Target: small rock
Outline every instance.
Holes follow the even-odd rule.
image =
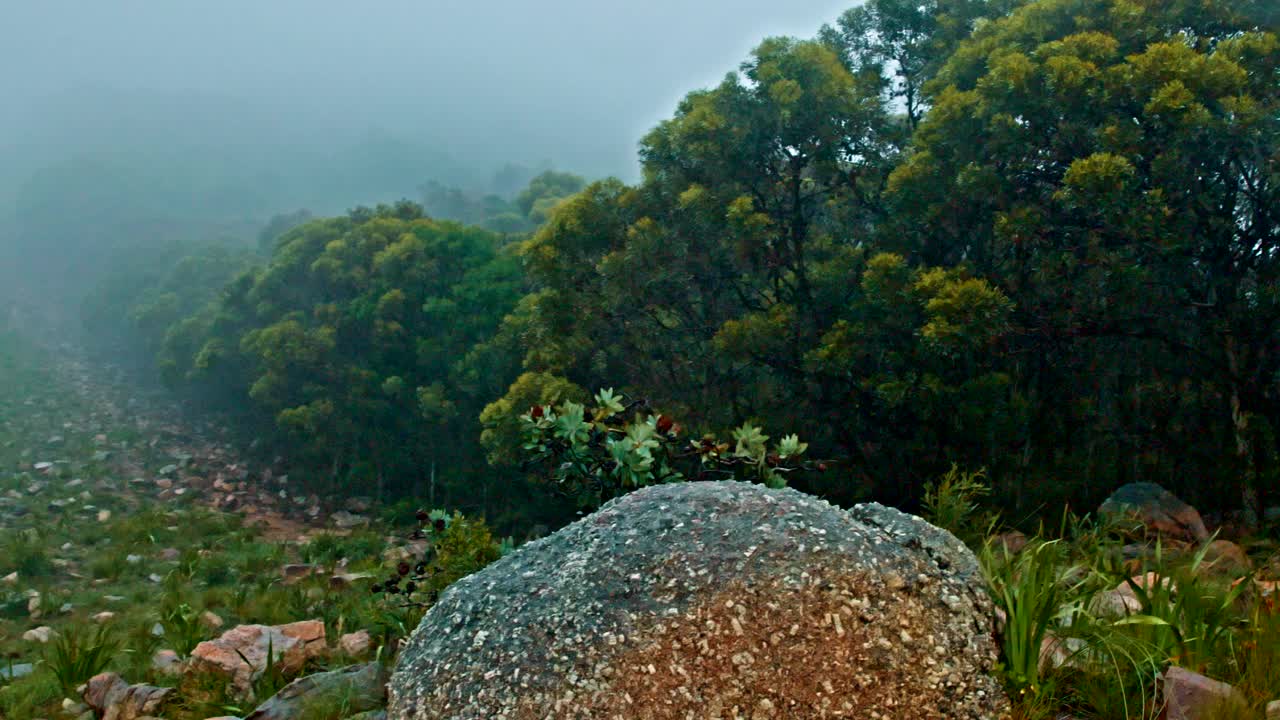
[[[151,635],[155,637],[163,637],[165,633],[164,627],[161,623],[157,622],[152,627],[150,631]]]
[[[174,692],[174,688],[163,688],[147,685],[129,685],[116,673],[102,673],[89,680],[84,692],[84,701],[95,711],[103,714],[105,720],[139,720],[160,716],[165,703]]]
[[[74,700],[70,698],[64,698],[61,704],[62,709],[69,715],[77,717],[92,709],[88,705]]]
[[[163,581],[163,577],[157,574],[153,573],[148,576],[149,581],[153,583],[159,584]]]
[[[218,639],[201,642],[192,653],[192,662],[212,671],[226,675],[231,682],[237,696],[251,695],[253,682],[265,671],[269,650],[277,666],[286,675],[300,671],[309,659],[326,653],[325,628],[322,620],[310,620],[278,626],[241,625],[224,632]]]
[[[200,621],[203,626],[209,629],[215,630],[223,627],[224,621],[220,616],[212,612],[205,610],[200,617]]]
[[[14,571],[0,579],[0,582],[7,585],[16,585],[18,581],[19,577],[18,572]]]
[[[108,622],[115,618],[115,613],[110,611],[102,611],[91,616],[93,621],[100,624]]]
[[[102,509],[97,512],[97,518],[98,522],[103,523],[107,522],[111,519],[112,515],[111,511],[106,509]]]
[[[155,481],[156,486],[163,490],[164,489],[169,489],[173,487],[173,482],[170,478],[162,477]]]
[[[160,469],[159,474],[161,476],[171,476],[177,473],[179,469],[179,466],[175,464],[171,464],[165,466]]]
[[[1099,508],[1100,515],[1116,519],[1130,518],[1139,522],[1149,531],[1169,537],[1201,542],[1207,539],[1209,535],[1198,510],[1155,483],[1131,483],[1118,488]]]
[[[344,510],[341,510],[332,514],[331,518],[335,526],[340,529],[349,529],[368,525],[370,521],[368,517],[353,514]]]
[[[285,584],[294,584],[314,574],[317,570],[316,566],[308,564],[289,564],[282,567],[282,576]]]
[[[24,633],[22,637],[25,641],[32,642],[38,642],[42,644],[46,644],[56,637],[58,637],[58,633],[52,628],[48,626],[40,626]]]
[[[329,584],[332,589],[343,589],[348,588],[355,584],[356,582],[374,577],[373,573],[338,573],[330,577]]]
[[[126,561],[128,564],[135,565],[141,563],[143,559],[142,555],[134,554],[128,554],[126,557]]]
[[[34,671],[34,666],[29,663],[15,663],[11,664],[0,664],[0,678],[7,680],[12,680],[28,676]]]
[[[386,702],[386,674],[379,663],[370,663],[327,672],[317,673],[294,681],[254,710],[245,720],[295,720],[303,716],[308,707],[328,706],[336,701],[340,702],[344,712],[344,717],[382,707]]]
[[[181,552],[175,548],[164,548],[159,555],[160,560],[167,562],[171,562],[178,561],[181,557]]]
[[[1244,575],[1252,569],[1252,564],[1248,556],[1242,548],[1234,542],[1219,539],[1211,542],[1205,550],[1202,568],[1221,573],[1233,575]]]
[[[1276,700],[1269,703],[1266,707],[1266,720],[1280,720],[1280,700]]]
[[[367,630],[361,630],[354,633],[345,634],[341,636],[338,643],[338,647],[341,652],[351,657],[359,657],[368,652],[372,644],[372,638]]]
[[[1163,685],[1167,720],[1198,720],[1211,717],[1243,717],[1247,711],[1247,704],[1240,692],[1230,685],[1175,666],[1170,666],[1163,675]],[[1229,713],[1217,715],[1212,713]]]
[[[163,649],[156,652],[152,659],[152,668],[162,675],[175,676],[181,674],[183,664],[181,659],[177,653],[172,650]]]

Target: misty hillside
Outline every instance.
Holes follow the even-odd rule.
[[[0,719],[148,720],[899,718],[903,720],[1274,719],[1280,710],[1280,16],[1274,1],[974,0],[690,4],[329,2],[72,4],[57,0],[6,9],[0,28],[0,160]]]

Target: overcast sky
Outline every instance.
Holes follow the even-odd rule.
[[[636,141],[689,90],[714,84],[767,35],[811,35],[851,4],[853,0],[643,0],[465,0],[0,0],[0,123],[5,145],[59,152],[104,143],[131,146],[143,137],[159,146],[171,142],[216,146],[322,142],[379,131],[444,148],[463,162],[552,161],[559,167],[587,172],[632,174]]]

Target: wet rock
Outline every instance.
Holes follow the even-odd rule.
[[[354,714],[376,709],[384,706],[386,702],[385,673],[378,663],[370,663],[311,675],[295,680],[270,699],[258,706],[245,720],[297,720],[305,715],[308,708],[320,706],[344,707],[345,713]]]
[[[1163,675],[1163,685],[1167,720],[1206,720],[1219,717],[1245,717],[1247,713],[1247,704],[1240,692],[1230,685],[1175,666],[1170,666]]]
[[[361,630],[354,633],[344,634],[339,638],[338,649],[343,653],[351,657],[358,657],[362,656],[369,651],[372,645],[372,638],[367,630]]]
[[[239,696],[248,696],[252,690],[252,684],[265,670],[268,664],[268,651],[277,668],[287,675],[298,673],[309,659],[323,654],[326,648],[324,623],[318,619],[278,626],[242,625],[230,629],[214,640],[201,642],[192,652],[192,662],[212,671],[221,673],[228,677]]]
[[[1119,520],[1126,519],[1136,520],[1153,533],[1174,538],[1199,542],[1206,540],[1209,534],[1199,513],[1196,509],[1155,483],[1130,483],[1119,488],[1100,506],[1099,511],[1102,516]]]
[[[449,718],[554,717],[558,719],[636,717],[640,707],[651,720],[740,716],[766,699],[778,717],[864,717],[981,719],[1006,717],[1010,706],[991,672],[996,662],[991,609],[974,555],[953,536],[916,518],[873,503],[845,511],[793,490],[770,490],[750,483],[719,482],[664,485],[643,489],[608,503],[599,511],[550,536],[528,544],[450,587],[428,612],[402,652],[390,685],[388,717],[398,720]]]

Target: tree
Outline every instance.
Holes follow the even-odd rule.
[[[1117,481],[1153,477],[1210,500],[1209,488],[1235,488],[1246,508],[1255,509],[1259,459],[1276,450],[1255,445],[1280,419],[1276,392],[1277,270],[1277,133],[1280,128],[1277,38],[1259,5],[1222,3],[1135,5],[1109,0],[1040,0],[980,28],[939,72],[931,91],[937,101],[915,136],[911,153],[889,179],[889,196],[895,211],[883,234],[919,263],[947,265],[963,261],[1003,289],[1016,302],[1014,364],[1017,397],[1034,408],[1020,434],[1021,463],[1010,484],[1027,489],[1033,480],[1077,467],[1085,484],[1104,489]],[[1223,455],[1237,458],[1228,473],[1219,468]]]

